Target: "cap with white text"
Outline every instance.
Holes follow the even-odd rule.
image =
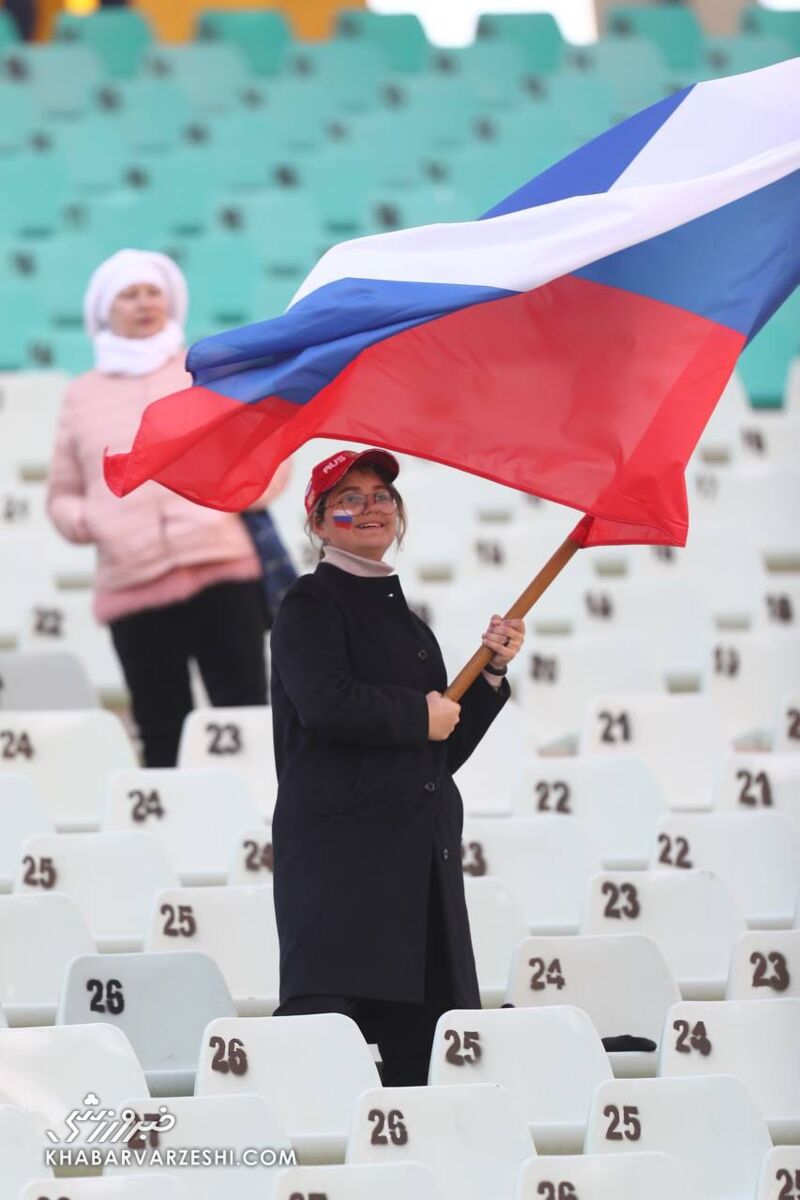
[[[305,496],[305,506],[307,514],[312,512],[322,494],[333,488],[347,472],[357,465],[372,465],[381,469],[390,483],[399,475],[399,462],[391,453],[380,449],[374,448],[360,452],[349,450],[342,450],[319,463],[313,468]]]

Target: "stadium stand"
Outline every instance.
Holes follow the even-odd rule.
[[[448,1012],[440,1022],[427,1088],[381,1089],[376,1055],[344,1016],[270,1018],[278,1000],[278,948],[271,889],[275,770],[268,709],[211,710],[198,683],[176,770],[141,769],[123,681],[106,632],[91,618],[92,548],[63,542],[46,519],[44,496],[58,413],[69,378],[91,367],[81,297],[94,265],[124,244],[168,252],[190,284],[189,340],[280,313],[321,253],[340,240],[416,224],[475,218],[514,187],[633,112],[696,81],[759,68],[800,54],[800,14],[745,5],[737,32],[711,36],[689,4],[613,5],[594,44],[573,46],[549,13],[483,13],[471,47],[434,47],[416,16],[323,4],[331,36],[311,43],[280,8],[176,5],[170,14],[192,37],[167,42],[148,4],[58,15],[50,42],[22,43],[8,11],[0,7],[0,831],[0,1191],[11,1198],[254,1200],[406,1200],[605,1200],[629,1194],[660,1200],[791,1200],[800,1194],[799,1152],[800,1116],[796,1063],[800,1028],[800,293],[792,296],[746,349],[686,473],[692,524],[687,549],[620,546],[579,554],[529,615],[527,647],[510,672],[514,701],[457,779],[465,804],[462,862],[483,1010]],[[512,600],[574,524],[574,512],[425,461],[403,458],[400,482],[410,515],[409,543],[396,557],[406,595],[440,638],[451,673],[473,652],[485,615]],[[165,1097],[177,1127],[151,1135],[150,1147],[271,1147],[289,1162],[255,1167],[105,1167],[103,1176],[53,1180],[42,1158],[44,1128],[55,1130],[93,1094],[103,1106],[152,1115]],[[271,510],[299,569],[314,569],[301,518],[307,472],[331,447],[315,441],[297,451],[293,480]],[[654,1048],[602,1048],[626,1034]]]

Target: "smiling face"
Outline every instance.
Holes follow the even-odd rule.
[[[122,337],[131,338],[148,337],[159,333],[166,325],[169,314],[168,298],[162,290],[154,284],[149,283],[131,284],[118,293],[110,309],[109,322],[112,332]]]
[[[398,524],[398,510],[386,511],[388,504],[380,502],[380,497],[392,495],[392,490],[374,470],[368,467],[358,467],[349,471],[324,497],[324,509],[321,519],[317,516],[314,522],[314,530],[326,543],[365,558],[381,560],[396,536]],[[358,498],[365,496],[369,498],[363,512],[358,511]]]

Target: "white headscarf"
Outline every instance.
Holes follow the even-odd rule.
[[[122,249],[101,263],[91,277],[84,298],[84,319],[86,330],[94,345],[96,369],[105,374],[139,376],[154,372],[177,353],[185,343],[184,326],[188,309],[188,290],[184,276],[173,260],[158,252]],[[149,337],[129,338],[113,333],[109,326],[110,309],[118,294],[132,284],[150,283],[160,288],[168,298],[170,316],[163,330]]]

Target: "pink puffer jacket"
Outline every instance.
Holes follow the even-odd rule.
[[[129,450],[145,409],[153,400],[191,385],[191,377],[183,368],[185,354],[182,350],[157,371],[138,377],[109,376],[93,370],[74,379],[68,388],[62,406],[48,484],[48,513],[59,531],[71,542],[97,544],[98,556],[95,586],[101,592],[133,587],[156,578],[177,567],[238,559],[253,554],[252,542],[239,516],[199,506],[154,483],[147,483],[123,499],[117,497],[108,489],[103,476],[103,453]],[[284,463],[257,506],[265,506],[284,489],[289,469]]]

